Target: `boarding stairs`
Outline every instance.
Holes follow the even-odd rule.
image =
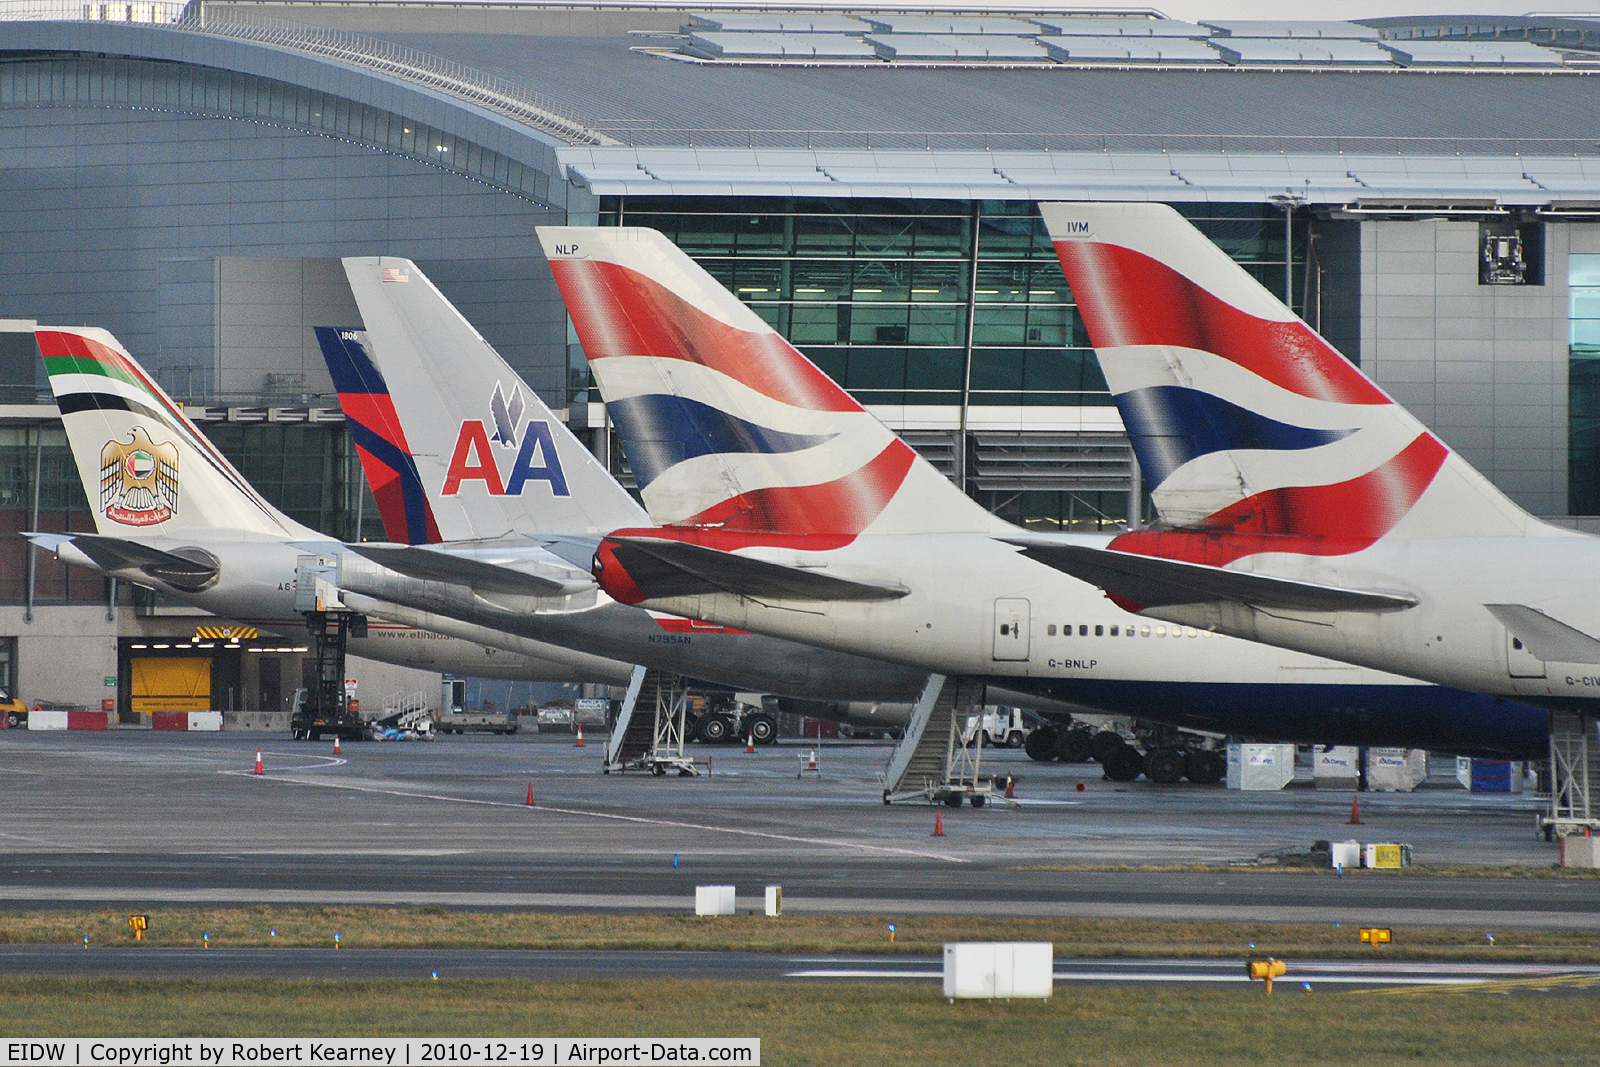
[[[965,798],[975,807],[982,807],[995,792],[994,779],[982,777],[981,764],[984,730],[967,731],[963,728],[970,713],[982,710],[984,685],[970,678],[949,678],[935,674],[929,676],[901,740],[890,757],[884,773],[883,803],[917,799],[958,807]]]
[[[1595,718],[1577,712],[1551,711],[1550,718],[1551,807],[1548,815],[1540,815],[1540,826],[1548,841],[1559,835],[1600,831],[1600,727]]]
[[[643,770],[660,777],[673,770],[682,777],[699,775],[693,757],[685,755],[688,692],[679,676],[641,666],[635,666],[622,707],[607,743],[603,772]]]
[[[425,691],[419,690],[407,693],[395,692],[384,698],[382,713],[374,725],[388,729],[407,730],[429,735],[432,731],[435,717],[428,705],[428,696]]]

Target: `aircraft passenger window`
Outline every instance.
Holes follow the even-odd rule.
[[[1088,632],[1088,625],[1081,624],[1078,628],[1078,632],[1079,636],[1087,636]]]
[[[1184,632],[1185,636],[1192,638],[1197,637],[1198,631],[1192,627],[1185,627]]]
[[[1047,636],[1056,636],[1056,624],[1051,624],[1047,626]]]
[[[1119,635],[1119,625],[1112,625],[1110,628],[1109,635],[1114,637]]]
[[[1155,636],[1160,637],[1165,637],[1167,632],[1165,626],[1157,626],[1155,629]]]
[[[1095,636],[1104,636],[1104,627],[1101,625],[1096,625],[1094,628]]]
[[[1140,631],[1142,636],[1146,637],[1150,636],[1150,627],[1147,625],[1140,627]]]

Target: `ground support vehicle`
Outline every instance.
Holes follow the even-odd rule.
[[[1005,777],[982,774],[981,761],[985,731],[979,729],[963,730],[961,726],[976,709],[972,703],[982,692],[982,684],[972,679],[930,675],[923,691],[912,711],[904,736],[891,755],[883,776],[883,803],[920,799],[958,809],[965,799],[973,808],[981,808],[998,792],[1003,798]]]
[[[516,734],[520,727],[519,718],[514,712],[506,711],[469,712],[462,709],[452,709],[440,713],[437,728],[440,733],[456,734],[475,733],[491,733],[497,735]]]

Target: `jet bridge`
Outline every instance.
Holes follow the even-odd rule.
[[[982,714],[984,684],[969,678],[949,678],[935,674],[929,676],[901,740],[891,755],[884,774],[883,803],[917,799],[959,807],[964,798],[975,808],[982,807],[995,792],[994,779],[982,777],[981,764],[984,729],[975,729],[968,739],[962,727],[969,714]]]
[[[681,677],[641,666],[635,666],[624,702],[607,743],[603,773],[640,769],[661,777],[674,770],[681,776],[695,776],[700,773],[692,757],[685,754],[688,693]]]

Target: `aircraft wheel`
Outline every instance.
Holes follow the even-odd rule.
[[[1093,734],[1091,741],[1091,755],[1094,760],[1104,765],[1111,754],[1121,748],[1126,747],[1126,741],[1114,730],[1102,730]]]
[[[1185,757],[1182,751],[1175,749],[1159,749],[1146,756],[1144,771],[1146,777],[1156,784],[1174,785],[1180,782],[1185,772]]]
[[[746,720],[747,736],[753,737],[756,744],[761,745],[775,744],[777,740],[777,722],[768,716],[763,714],[749,716]]]
[[[1186,774],[1190,782],[1199,785],[1214,785],[1222,781],[1226,774],[1226,759],[1223,753],[1213,750],[1192,750],[1188,753]]]
[[[727,740],[731,732],[730,724],[727,719],[713,715],[702,720],[698,727],[698,731],[703,740],[709,743],[720,743]]]
[[[1049,762],[1056,759],[1060,733],[1053,727],[1041,726],[1030,733],[1024,741],[1024,751],[1032,759],[1039,762]]]
[[[1107,754],[1101,761],[1106,777],[1116,782],[1133,782],[1145,771],[1145,758],[1139,751],[1131,746],[1123,744],[1120,748]]]
[[[1062,734],[1057,747],[1057,756],[1064,763],[1083,763],[1089,761],[1093,754],[1092,741],[1094,734],[1087,729],[1075,728]]]

